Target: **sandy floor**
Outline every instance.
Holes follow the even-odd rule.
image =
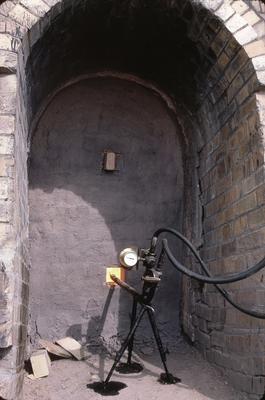
[[[135,356],[135,360],[144,364],[145,368],[140,374],[127,376],[116,373],[113,376],[112,380],[126,383],[127,387],[121,390],[118,396],[108,396],[107,399],[136,400],[142,400],[146,399],[153,400],[171,400],[175,399],[182,400],[243,400],[247,399],[244,395],[234,391],[216,370],[205,361],[195,349],[184,343],[179,346],[179,351],[168,355],[168,365],[171,372],[182,379],[181,384],[171,385],[161,385],[157,380],[161,372],[161,364],[157,353],[142,357]],[[101,399],[104,397],[87,388],[89,383],[103,379],[103,370],[105,375],[112,363],[110,358],[103,354],[101,355],[91,355],[85,361],[63,360],[59,360],[53,361],[49,377],[33,381],[26,377],[24,388],[24,400],[92,400]]]

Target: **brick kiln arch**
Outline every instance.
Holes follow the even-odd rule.
[[[187,200],[184,233],[200,247],[202,255],[214,273],[235,271],[264,256],[265,224],[264,144],[265,96],[263,92],[265,81],[264,6],[258,2],[215,0],[161,2],[157,0],[152,8],[160,15],[173,16],[187,28],[186,36],[171,26],[168,39],[176,35],[175,42],[181,37],[183,56],[178,58],[180,69],[172,53],[162,55],[168,64],[158,62],[153,70],[143,69],[141,75],[134,64],[136,74],[157,83],[172,97],[179,112],[179,121],[187,137],[185,145],[186,189]],[[61,83],[70,79],[72,73],[82,73],[77,59],[69,73],[63,74],[52,65],[54,55],[50,49],[40,63],[38,57],[51,37],[58,52],[62,46],[56,46],[56,33],[60,39],[70,40],[66,30],[60,33],[56,30],[63,17],[65,26],[71,22],[74,15],[88,10],[90,2],[66,0],[3,1],[0,7],[0,199],[0,233],[1,255],[0,285],[2,294],[0,298],[0,396],[7,399],[19,399],[23,380],[22,370],[26,343],[29,266],[28,245],[27,157],[29,148],[28,135],[32,121],[45,98]],[[183,308],[182,317],[183,329],[198,346],[209,360],[229,372],[229,378],[237,388],[253,395],[264,393],[264,323],[240,314],[222,301],[214,290],[208,286],[198,287],[185,279],[183,283]],[[264,297],[263,274],[249,281],[233,285],[231,289],[236,299],[249,305],[262,303]],[[119,4],[112,8],[113,15],[130,18],[141,6],[141,1]],[[178,80],[176,72],[186,79]],[[111,66],[120,71],[120,64]],[[186,44],[191,52],[185,53]]]

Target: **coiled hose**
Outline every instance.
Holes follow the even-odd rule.
[[[156,243],[158,236],[163,233],[170,233],[178,238],[188,247],[199,263],[205,275],[199,274],[194,272],[187,268],[183,265],[176,259],[172,253],[169,248],[167,239],[162,239],[162,243],[163,249],[174,267],[178,270],[184,274],[201,282],[212,284],[216,287],[220,294],[232,305],[237,309],[242,312],[250,316],[260,319],[265,319],[265,314],[260,312],[248,309],[236,303],[231,297],[226,290],[219,286],[221,284],[236,282],[247,278],[251,276],[259,271],[265,267],[265,257],[259,262],[252,267],[244,271],[234,274],[228,276],[218,277],[212,277],[211,273],[197,251],[187,238],[186,238],[180,233],[174,229],[170,228],[161,228],[154,233],[152,240],[152,242]]]

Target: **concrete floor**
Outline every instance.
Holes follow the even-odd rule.
[[[246,400],[245,395],[237,392],[229,385],[217,370],[206,362],[196,350],[185,343],[181,342],[174,353],[170,353],[168,357],[168,365],[171,372],[182,379],[181,384],[171,385],[161,385],[157,380],[161,372],[161,363],[157,352],[143,356],[135,355],[135,360],[144,364],[145,368],[140,374],[128,376],[115,373],[112,380],[126,383],[127,387],[121,390],[118,396],[108,396],[108,399],[133,400],[156,400],[160,399],[167,400]],[[103,353],[99,355],[90,355],[85,361],[63,360],[53,361],[49,377],[33,381],[26,377],[24,388],[24,400],[59,400],[63,399],[70,400],[92,400],[103,399],[103,396],[87,388],[88,384],[103,378],[103,370],[105,375],[112,363],[112,359]]]

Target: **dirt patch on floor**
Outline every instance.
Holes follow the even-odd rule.
[[[170,385],[163,385],[158,382],[159,375],[162,371],[161,362],[157,352],[145,356],[135,355],[135,360],[144,364],[144,370],[136,375],[123,375],[115,373],[112,380],[125,383],[127,387],[121,390],[118,396],[108,396],[107,399],[136,400],[150,399],[155,400],[171,400],[175,399],[182,400],[247,400],[246,396],[234,390],[225,380],[219,372],[202,358],[198,351],[185,343],[181,343],[176,352],[168,354],[168,364],[170,372],[183,380],[180,384]],[[113,361],[106,353],[102,352],[97,355],[91,353],[85,361],[63,360],[53,361],[49,377],[33,381],[26,377],[24,388],[24,400],[91,400],[102,399],[103,396],[86,387],[91,382],[102,380],[111,366]]]

